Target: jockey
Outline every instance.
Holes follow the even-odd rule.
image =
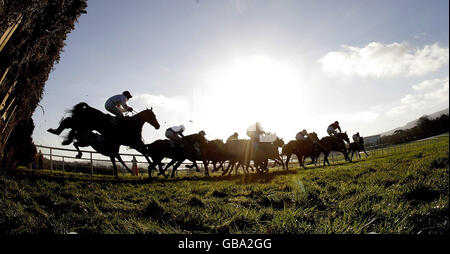
[[[233,132],[235,133],[231,135],[226,141],[227,144],[229,141],[230,141],[239,139],[238,138],[238,133],[237,132]]]
[[[335,122],[329,125],[327,129],[327,133],[331,136],[335,135],[337,134],[337,130],[338,128],[339,132],[342,132],[341,127],[340,129],[339,123],[340,122],[336,121]]]
[[[307,140],[307,137],[304,137],[309,134],[307,132],[304,128],[303,130],[296,134],[295,139],[298,141],[303,141]]]
[[[261,124],[258,122],[256,122],[256,124],[249,126],[247,130],[247,134],[253,142],[259,142],[261,133],[262,134],[265,134],[264,130],[262,128]]]
[[[129,91],[125,91],[121,94],[110,97],[105,103],[105,106],[106,110],[118,117],[124,117],[123,112],[129,112],[133,111],[133,108],[129,107],[126,103],[132,96]]]
[[[184,137],[183,133],[185,129],[185,126],[183,125],[179,125],[181,126],[175,126],[171,127],[166,130],[165,135],[169,140],[182,140],[183,136]]]
[[[353,141],[356,143],[360,143],[360,135],[358,131],[357,133],[352,136]]]

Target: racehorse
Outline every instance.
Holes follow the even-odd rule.
[[[284,141],[278,138],[273,142],[259,142],[255,144],[250,140],[245,140],[241,139],[237,140],[231,140],[225,144],[225,149],[228,154],[229,163],[227,169],[221,174],[224,175],[228,172],[230,175],[237,161],[238,163],[235,169],[237,174],[239,167],[243,167],[244,173],[249,173],[248,168],[253,169],[250,165],[250,161],[253,160],[254,161],[254,165],[258,172],[262,172],[267,171],[268,159],[272,159],[279,163],[284,167],[284,163],[281,158],[278,151],[278,147],[282,147],[284,145]]]
[[[209,175],[208,167],[206,159],[203,152],[206,148],[207,141],[202,135],[198,134],[190,134],[192,135],[187,135],[182,138],[181,142],[177,141],[173,144],[170,143],[174,141],[166,140],[158,140],[146,146],[147,155],[148,155],[155,161],[149,165],[149,170],[153,169],[155,165],[159,165],[160,174],[164,174],[164,173],[169,167],[173,165],[171,177],[174,177],[177,169],[183,161],[188,160],[192,161],[197,168],[196,161],[201,160],[205,167],[205,174]],[[162,162],[161,162],[163,158],[168,158],[172,159],[166,166],[163,170],[162,168]]]
[[[322,138],[319,142],[320,148],[321,148],[323,153],[324,153],[324,161],[323,165],[325,166],[325,163],[328,163],[329,166],[330,164],[328,160],[329,153],[332,151],[338,151],[343,153],[346,161],[350,161],[351,163],[351,159],[348,156],[344,141],[341,139],[334,136],[327,136]]]
[[[78,153],[75,158],[82,158],[82,153],[78,147],[84,147],[91,146],[95,150],[101,154],[105,156],[109,157],[113,165],[113,173],[117,178],[118,173],[115,161],[116,157],[121,163],[129,172],[133,174],[133,172],[129,169],[120,156],[119,151],[120,145],[112,143],[105,139],[102,135],[92,132],[80,132],[76,131],[71,135],[74,135],[75,140],[73,144],[76,149],[77,149]]]
[[[352,159],[355,152],[356,152],[360,159],[361,159],[360,151],[363,151],[366,155],[367,158],[369,156],[365,150],[364,148],[364,144],[362,140],[362,138],[359,139],[362,141],[358,142],[354,142],[350,143],[348,149],[347,149],[349,154],[351,150],[352,151],[352,155],[349,157]]]
[[[305,140],[295,140],[289,141],[284,147],[283,145],[282,154],[287,156],[286,163],[286,167],[288,170],[288,164],[292,154],[296,155],[298,159],[299,165],[305,169],[304,160],[305,162],[306,157],[311,157],[312,163],[316,163],[317,159],[321,153],[320,144],[316,144],[319,140],[316,133],[312,132],[307,135],[309,137]]]
[[[63,119],[57,129],[48,129],[49,132],[58,135],[65,129],[69,128],[79,133],[97,131],[106,139],[110,142],[119,145],[125,145],[134,149],[143,154],[149,164],[153,164],[152,163],[146,154],[147,152],[145,145],[142,140],[142,128],[145,123],[151,124],[155,129],[159,129],[160,126],[152,109],[147,109],[132,116],[128,117],[114,117],[89,106],[87,103],[82,102],[74,106],[72,110],[70,110],[71,116]],[[63,144],[63,145],[67,145],[71,143],[75,137],[76,132],[70,132]]]
[[[254,153],[254,157],[255,165],[260,165],[262,171],[266,171],[268,170],[267,165],[268,167],[268,159],[271,159],[275,161],[274,165],[277,163],[282,165],[282,168],[285,169],[285,166],[283,161],[281,157],[280,156],[278,148],[283,147],[284,143],[283,139],[277,138],[275,141],[271,142],[260,142],[258,145],[260,149],[259,149]]]
[[[223,171],[224,170],[223,165],[225,161],[230,157],[225,149],[225,145],[221,139],[216,139],[214,140],[208,141],[206,145],[206,149],[204,149],[205,157],[207,161],[212,163],[213,167],[213,168],[212,172],[216,172],[221,167]],[[220,166],[216,167],[216,165],[218,162]]]

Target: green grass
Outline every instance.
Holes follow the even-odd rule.
[[[41,233],[45,232],[64,233],[68,232],[89,233],[253,233],[293,234],[316,233],[323,234],[338,233],[429,234],[449,233],[449,177],[448,154],[449,136],[444,136],[434,143],[420,144],[396,153],[392,152],[374,155],[352,163],[340,162],[331,166],[309,167],[305,169],[273,170],[267,174],[254,174],[223,177],[219,176],[205,177],[195,176],[166,179],[159,178],[151,183],[137,177],[125,177],[118,180],[108,176],[94,176],[47,171],[33,171],[21,169],[12,174],[0,176],[0,233]]]

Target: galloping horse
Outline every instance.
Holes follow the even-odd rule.
[[[254,161],[254,165],[259,172],[263,172],[267,170],[268,159],[272,159],[281,164],[285,169],[282,159],[281,159],[278,151],[278,147],[282,147],[284,145],[284,141],[278,138],[273,142],[261,142],[257,143],[257,149],[251,140],[231,140],[225,144],[225,149],[228,154],[229,163],[227,169],[221,175],[225,175],[228,171],[230,175],[237,161],[238,163],[235,169],[237,173],[239,167],[243,167],[244,173],[249,173],[248,168],[254,169],[250,165],[250,161],[253,160]]]
[[[360,142],[354,142],[350,143],[348,149],[347,149],[350,154],[350,151],[352,151],[351,159],[353,159],[353,156],[356,151],[357,153],[357,154],[361,160],[360,150],[361,151],[363,151],[366,155],[367,158],[369,156],[365,150],[364,147],[364,142],[363,138],[360,137]]]
[[[262,142],[258,144],[260,149],[258,149],[255,153],[254,151],[254,156],[253,158],[258,170],[258,166],[261,166],[261,171],[266,171],[268,170],[267,165],[268,167],[268,159],[271,159],[275,161],[274,165],[277,163],[282,165],[282,168],[285,169],[285,166],[283,161],[281,157],[280,156],[278,148],[283,147],[284,143],[283,139],[281,139],[277,137],[277,139],[273,142]]]
[[[329,153],[332,151],[338,151],[343,153],[346,161],[350,161],[351,163],[351,160],[348,156],[348,154],[343,139],[338,138],[334,136],[327,136],[322,138],[319,142],[319,144],[324,154],[324,164],[323,162],[324,167],[327,162],[329,166],[330,164],[328,160]]]
[[[75,137],[76,132],[80,133],[87,132],[97,131],[107,140],[112,143],[119,145],[125,145],[134,149],[143,154],[149,164],[152,163],[146,154],[146,148],[142,140],[142,128],[145,123],[151,124],[155,129],[159,129],[160,126],[152,109],[147,109],[130,117],[114,117],[89,106],[87,103],[82,102],[74,106],[74,107],[70,112],[72,116],[63,119],[57,129],[48,129],[49,132],[58,135],[65,129],[69,128],[72,129],[67,138],[63,143],[63,145],[67,145],[71,143]]]
[[[223,163],[227,160],[229,156],[226,150],[225,149],[225,145],[221,139],[217,139],[209,141],[208,141],[206,145],[206,149],[204,149],[205,156],[208,161],[208,163],[211,162],[213,166],[213,168],[212,172],[216,172],[221,167],[223,171],[224,170],[223,165]],[[218,162],[220,166],[216,167],[216,165]]]
[[[186,160],[186,159],[192,161],[196,167],[196,160],[202,160],[205,167],[205,174],[209,175],[206,159],[204,153],[206,146],[207,141],[202,135],[198,134],[192,134],[183,137],[182,142],[182,146],[179,144],[172,146],[171,141],[167,140],[158,140],[150,144],[146,145],[147,154],[155,161],[149,165],[149,170],[151,170],[155,165],[159,165],[160,174],[164,174],[164,173],[170,166],[174,165],[172,172],[171,177],[175,177],[175,172],[182,162]],[[161,162],[163,158],[168,158],[172,159],[166,166],[163,170],[162,168],[162,162]]]
[[[314,132],[308,134],[308,139],[300,141],[296,140],[289,141],[282,149],[282,154],[287,156],[286,162],[286,166],[288,170],[288,164],[291,156],[294,154],[297,156],[298,160],[300,166],[306,169],[304,162],[306,157],[311,157],[312,163],[316,163],[317,159],[320,154],[322,149],[320,149],[320,144],[316,144],[319,140],[316,133]]]

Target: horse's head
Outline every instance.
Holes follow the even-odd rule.
[[[283,139],[278,138],[272,143],[277,147],[281,147],[285,144]]]
[[[339,136],[340,138],[348,143],[350,143],[349,136],[348,138],[347,132],[343,132],[345,133],[339,133]]]
[[[218,145],[223,146],[224,144],[223,140],[221,139],[213,139],[215,140],[211,140],[210,142]]]
[[[147,122],[152,125],[155,129],[159,129],[160,128],[160,124],[158,122],[156,118],[156,116],[153,111],[152,108],[151,109],[147,109],[139,113],[139,114],[145,122]]]
[[[319,139],[317,133],[313,132],[309,133],[308,132],[308,137],[310,137],[310,139],[314,142],[319,141]]]

